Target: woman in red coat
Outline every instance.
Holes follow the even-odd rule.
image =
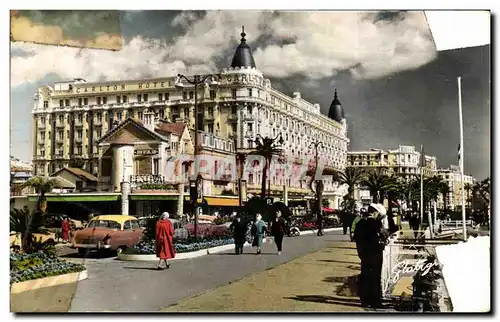
[[[155,236],[156,242],[156,255],[160,258],[157,269],[162,271],[161,263],[162,259],[165,263],[167,269],[171,266],[166,261],[175,257],[175,252],[174,248],[173,241],[174,230],[173,225],[169,219],[169,214],[166,212],[164,212],[156,224],[156,232]]]
[[[67,243],[69,239],[70,225],[69,221],[66,217],[62,220],[61,227],[61,232],[63,243]]]

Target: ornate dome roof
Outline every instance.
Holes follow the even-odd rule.
[[[337,91],[335,88],[334,97],[334,98],[330,106],[328,117],[338,122],[341,122],[341,120],[345,119],[344,112],[341,104],[338,98]]]
[[[232,60],[231,66],[232,68],[239,67],[239,68],[243,67],[247,67],[256,68],[255,62],[250,48],[246,41],[245,37],[246,35],[244,31],[244,26],[242,26],[241,41],[236,50]]]

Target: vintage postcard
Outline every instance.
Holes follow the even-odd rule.
[[[128,11],[31,11],[11,12],[11,41],[10,298],[11,312],[144,312],[187,313],[221,312],[395,313],[491,312],[490,259],[491,114],[490,11],[440,11],[250,11],[246,10],[190,11],[158,10]]]

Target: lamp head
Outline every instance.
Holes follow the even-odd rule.
[[[219,85],[219,83],[216,79],[215,77],[211,77],[211,80],[210,85],[215,85],[213,86],[218,85]]]
[[[184,84],[182,82],[181,78],[181,74],[178,74],[175,80],[174,84],[176,88],[184,88]]]

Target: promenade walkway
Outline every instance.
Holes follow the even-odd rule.
[[[354,246],[342,232],[337,231],[321,237],[313,235],[285,239],[283,256],[277,256],[275,245],[265,244],[261,256],[246,247],[244,255],[236,256],[228,252],[173,262],[170,270],[160,271],[153,270],[157,262],[125,262],[112,259],[102,259],[84,260],[90,278],[74,284],[31,291],[11,297],[11,310],[29,312],[152,312],[156,311],[173,312],[254,312],[258,311],[305,312],[362,312],[359,301],[354,292],[353,276],[359,275],[359,260]]]
[[[355,285],[355,277],[360,271],[359,261],[354,244],[346,241],[337,241],[320,250],[267,270],[250,275],[239,280],[169,306],[163,309],[164,312],[304,312],[362,312],[359,299],[354,293]]]

